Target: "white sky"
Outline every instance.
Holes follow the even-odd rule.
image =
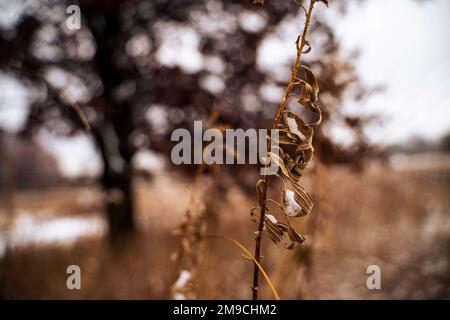
[[[361,54],[355,62],[359,74],[364,82],[369,85],[384,85],[387,91],[373,96],[362,105],[355,106],[349,103],[347,109],[359,112],[380,114],[384,120],[383,125],[372,128],[369,133],[371,139],[376,142],[385,143],[401,142],[413,136],[419,136],[431,139],[437,138],[450,130],[450,0],[433,0],[421,2],[410,0],[398,0],[384,1],[368,0],[361,4],[356,1],[352,1],[347,15],[341,16],[332,8],[318,7],[317,12],[326,16],[335,29],[339,40],[347,51],[359,50]],[[96,157],[92,144],[84,137],[76,137],[64,142],[57,138],[47,137],[41,140],[60,161],[60,168],[72,177],[84,174],[91,175],[98,170],[99,161]],[[23,123],[28,113],[28,95],[19,82],[0,73],[0,128],[14,133]],[[262,69],[268,69],[291,58],[292,54],[292,39],[283,36],[296,31],[297,25],[283,25],[281,30],[292,30],[282,33],[282,38],[273,37],[263,45],[258,60]],[[193,60],[184,58],[184,62],[189,61],[193,63],[192,69],[196,70],[199,58],[192,45],[179,47],[182,43],[172,49],[179,55],[183,51],[189,52]],[[171,47],[166,46],[163,50],[170,51]],[[171,56],[166,52],[163,56]],[[177,64],[171,60],[169,64]]]
[[[344,109],[352,113],[376,114],[381,116],[382,123],[374,125],[367,132],[371,141],[383,144],[400,143],[414,136],[430,139],[438,138],[450,130],[450,0],[432,0],[424,1],[402,0],[380,1],[373,0],[363,1],[349,1],[350,5],[346,15],[340,15],[333,6],[334,0],[328,9],[321,5],[317,6],[315,14],[323,15],[335,30],[338,39],[344,50],[343,54],[348,55],[357,50],[361,55],[354,61],[359,77],[368,88],[383,85],[385,90],[356,105],[350,101],[344,102]],[[298,33],[302,22],[297,19],[293,23],[289,21],[283,22],[274,33],[264,40],[258,55],[259,68],[273,74],[278,78],[280,74],[278,67],[293,60],[295,53],[291,35]],[[332,133],[337,140],[343,141],[348,137],[349,131],[334,127]],[[274,93],[276,101],[281,98],[281,93]],[[289,68],[282,73],[289,74]],[[283,76],[277,80],[284,81]]]
[[[9,77],[1,73],[0,74],[0,128],[6,131],[12,132],[14,133],[24,125],[28,116],[29,109],[28,107],[29,103],[27,90],[17,79]]]
[[[372,0],[362,4],[353,1],[348,15],[338,18],[329,11],[330,15],[336,22],[336,31],[342,43],[347,50],[359,48],[361,55],[356,64],[360,75],[365,82],[372,85],[383,84],[386,88],[385,92],[371,98],[359,108],[381,114],[386,121],[371,132],[371,138],[378,142],[400,142],[412,136],[419,136],[431,139],[439,137],[450,130],[450,0],[435,0],[420,2],[408,0],[380,1]]]
[[[80,176],[94,177],[100,173],[102,169],[102,163],[100,158],[91,139],[86,134],[78,134],[74,136],[66,138],[56,136],[42,130],[38,136],[37,142],[48,151],[51,155],[57,159],[59,171],[69,178],[76,178]]]

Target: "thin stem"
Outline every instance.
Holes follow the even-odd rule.
[[[254,263],[261,272],[264,277],[266,280],[273,293],[276,300],[280,300],[280,297],[278,293],[268,275],[265,271],[264,269],[258,261],[253,257],[248,249],[238,241],[233,238],[227,236],[215,235],[207,235],[202,238],[217,238],[222,239],[234,244],[242,250]]]
[[[306,42],[306,37],[308,32],[315,0],[310,0],[309,7],[306,13],[306,18],[303,32],[300,38],[297,42],[297,55],[295,63],[292,70],[291,75],[278,111],[273,124],[272,129],[276,129],[280,122],[281,116],[286,109],[287,103],[296,82],[298,70],[300,66],[301,58]],[[264,221],[266,210],[267,188],[269,181],[269,176],[264,174],[263,183],[262,196],[260,200],[260,215],[257,234],[256,234],[254,259],[255,259],[253,276],[252,295],[253,300],[258,300],[259,276],[259,272],[260,270],[258,266],[261,260],[261,252],[262,234],[264,226]],[[268,143],[268,151],[271,152],[271,132],[269,132]],[[265,165],[268,167],[269,163]]]

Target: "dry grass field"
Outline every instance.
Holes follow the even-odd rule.
[[[292,251],[278,249],[265,235],[262,262],[283,299],[321,299],[450,298],[450,171],[448,166],[419,167],[373,164],[360,172],[338,167],[322,169],[319,180],[305,182],[314,185],[316,205],[312,213],[301,220],[296,227],[308,237],[307,243]],[[18,298],[59,299],[63,298],[102,299],[159,299],[170,298],[170,287],[176,277],[175,268],[169,256],[179,247],[180,238],[173,232],[180,224],[189,201],[190,180],[173,174],[161,173],[149,181],[136,181],[139,212],[138,220],[139,232],[118,250],[111,250],[105,236],[106,232],[102,216],[101,195],[97,189],[74,187],[22,192],[15,196],[14,219],[7,218],[5,207],[1,207],[3,220],[9,220],[8,232],[2,231],[3,255],[0,259],[0,297],[5,298]],[[191,290],[196,292],[197,298],[212,299],[250,299],[250,285],[253,265],[243,258],[235,247],[219,239],[207,239],[199,246],[198,265]],[[235,185],[229,184],[224,192],[219,192],[211,202],[207,233],[221,234],[233,237],[249,248],[253,245],[252,233],[256,226],[249,218],[249,211],[255,201],[253,197],[244,193]],[[82,272],[82,290],[69,291],[66,287],[66,267],[72,264],[80,265]],[[368,290],[366,286],[368,265],[380,265],[382,278],[382,290]],[[59,226],[55,221],[72,224],[71,235],[54,232]],[[32,237],[40,231],[32,228],[47,228],[55,233],[54,237],[46,238]],[[273,298],[267,286],[264,282],[261,289],[261,298]],[[29,220],[37,222],[30,228]]]

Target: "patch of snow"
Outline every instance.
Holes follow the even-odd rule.
[[[174,285],[174,288],[177,289],[181,289],[185,287],[188,283],[191,278],[191,272],[187,270],[182,270],[177,280]]]
[[[4,255],[7,248],[20,249],[32,245],[50,245],[54,244],[65,245],[70,245],[80,238],[85,237],[90,237],[102,235],[107,231],[107,223],[100,217],[67,217],[42,217],[26,212],[21,212],[8,230],[0,232],[0,257]]]
[[[298,125],[295,119],[290,117],[287,117],[287,124],[291,132],[299,136],[302,141],[306,140],[306,138],[303,133],[299,131]]]
[[[295,193],[291,190],[286,190],[284,200],[285,200],[285,204],[286,214],[293,217],[297,216],[301,214],[302,210],[301,206],[298,204],[294,197]]]

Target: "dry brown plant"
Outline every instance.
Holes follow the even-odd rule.
[[[313,199],[305,190],[301,183],[302,174],[312,159],[313,153],[313,127],[321,123],[321,111],[317,104],[318,99],[319,87],[313,71],[301,63],[301,56],[311,51],[311,45],[307,38],[314,6],[318,2],[322,2],[328,5],[328,0],[310,0],[308,9],[298,2],[305,15],[305,22],[303,31],[296,41],[297,56],[278,111],[275,117],[272,129],[278,130],[278,141],[273,140],[277,150],[271,148],[273,138],[269,132],[268,139],[268,160],[265,168],[267,169],[271,163],[275,163],[281,170],[281,174],[274,175],[281,180],[281,196],[282,200],[278,202],[268,197],[269,175],[265,174],[256,184],[257,194],[259,205],[251,210],[252,218],[259,224],[256,233],[254,258],[258,263],[254,263],[252,294],[254,300],[258,300],[259,278],[262,236],[264,230],[271,240],[277,244],[284,238],[289,238],[289,242],[285,247],[292,250],[297,244],[301,244],[305,241],[305,237],[297,232],[290,222],[290,218],[306,216],[313,208]],[[297,98],[299,104],[315,115],[315,120],[308,122],[304,120],[292,110],[288,110],[288,102],[291,97]],[[285,222],[279,222],[274,212],[268,208],[269,202],[281,211]],[[298,94],[295,89],[299,90]],[[293,153],[290,149],[294,149]]]

